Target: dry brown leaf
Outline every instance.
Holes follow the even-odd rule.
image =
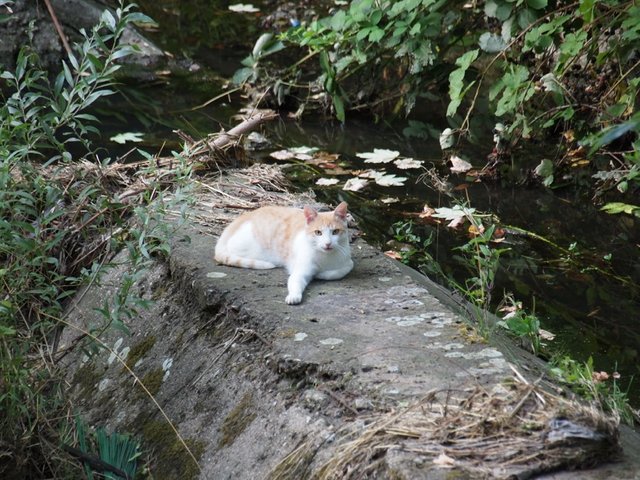
[[[423,208],[423,211],[418,215],[420,219],[421,218],[431,218],[432,216],[435,212],[435,210],[427,205],[426,204]]]
[[[391,250],[389,250],[384,252],[384,255],[397,260],[401,260],[402,258],[401,254],[398,252]]]

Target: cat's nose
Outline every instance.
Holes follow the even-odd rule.
[[[332,248],[331,243],[327,243],[324,245],[324,249],[327,250],[331,250]]]

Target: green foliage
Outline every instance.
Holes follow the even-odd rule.
[[[527,139],[570,130],[575,141],[591,147],[589,155],[593,155],[614,141],[623,141],[626,147],[638,136],[637,94],[640,84],[636,54],[640,45],[640,8],[631,1],[620,2],[585,0],[573,3],[542,0],[489,0],[481,3],[437,0],[354,0],[330,15],[289,30],[280,36],[281,43],[308,50],[299,61],[281,70],[272,65],[264,81],[273,85],[280,105],[286,92],[305,99],[318,99],[343,122],[351,108],[367,108],[386,121],[394,115],[411,113],[417,103],[441,101],[441,92],[448,91],[445,117],[456,134],[479,138],[482,128],[495,123],[496,117],[506,126],[504,136],[514,139]],[[617,180],[621,191],[638,185],[637,169],[632,172],[634,153],[619,156],[623,166]],[[409,136],[426,135],[414,124],[404,130]],[[238,77],[255,79],[255,74],[245,68],[238,71]],[[542,178],[549,186],[554,178],[545,174]],[[294,93],[305,87],[314,95]],[[559,156],[553,167],[561,167],[563,158]]]
[[[477,58],[480,50],[471,50],[455,60],[458,68],[449,74],[449,90],[450,102],[446,112],[447,116],[452,117],[457,111],[461,103],[465,93],[470,89],[473,84],[473,82],[463,88],[463,82],[465,73]]]
[[[474,274],[465,280],[464,290],[468,297],[476,304],[485,308],[489,306],[496,275],[500,264],[500,256],[509,249],[497,248],[492,243],[496,225],[490,225],[485,229],[478,217],[468,216],[475,229],[476,235],[466,243],[455,249],[462,253],[464,261]]]
[[[115,432],[108,434],[105,429],[101,427],[96,430],[93,436],[88,435],[87,426],[83,420],[78,416],[76,416],[76,429],[80,451],[86,454],[96,455],[92,453],[93,448],[89,448],[90,444],[95,444],[95,448],[99,451],[97,457],[115,470],[124,473],[127,477],[131,479],[135,478],[137,467],[137,463],[141,453],[139,449],[139,442],[128,435]],[[85,463],[84,467],[86,476],[90,480],[97,478],[105,478],[115,480],[119,480],[123,478],[112,471],[102,471],[96,472],[89,463]]]
[[[80,286],[100,279],[116,249],[126,246],[130,254],[131,270],[113,297],[105,300],[103,323],[90,327],[97,336],[112,326],[126,330],[126,320],[136,308],[144,305],[132,295],[131,286],[152,256],[167,254],[166,235],[158,221],[167,205],[160,182],[152,187],[155,193],[127,203],[116,194],[103,172],[110,162],[94,153],[90,137],[99,133],[96,127],[97,119],[85,110],[101,98],[115,93],[114,75],[120,67],[116,62],[136,50],[119,42],[126,24],[148,18],[127,7],[116,8],[115,14],[106,11],[91,32],[81,31],[83,38],[68,59],[62,63],[60,73],[51,81],[28,46],[21,49],[14,72],[0,72],[4,95],[0,113],[0,282],[2,293],[0,303],[0,432],[0,443],[12,449],[8,454],[24,471],[24,477],[58,477],[69,466],[67,461],[56,462],[55,438],[64,427],[64,399],[54,363],[56,353],[52,341],[66,322],[63,311],[70,297]],[[176,170],[177,179],[189,177],[189,169]],[[177,202],[182,195],[179,186],[174,196]]]
[[[540,336],[540,322],[536,315],[528,313],[522,309],[520,304],[510,295],[506,295],[503,301],[505,305],[501,310],[508,312],[498,324],[516,337],[521,339],[532,353],[539,356],[542,352],[543,345]]]
[[[620,202],[611,202],[604,205],[601,210],[602,210],[610,214],[624,213],[638,217],[640,217],[640,206],[627,204]]]
[[[356,96],[361,98],[392,95],[394,111],[411,111],[423,85],[430,83],[429,79],[423,78],[421,74],[434,66],[440,49],[447,42],[440,39],[442,33],[455,27],[459,14],[448,6],[459,2],[405,0],[396,2],[365,0],[355,0],[344,10],[338,10],[332,16],[311,22],[309,25],[290,30],[281,36],[284,42],[308,48],[311,55],[318,54],[320,61],[320,77],[316,80],[331,97],[336,115],[341,119],[343,111]],[[398,80],[398,85],[391,84],[389,79]]]
[[[284,47],[283,43],[275,38],[272,33],[263,33],[258,39],[255,44],[251,54],[241,62],[244,67],[235,72],[232,82],[237,85],[242,84],[248,81],[254,82],[259,78],[261,63],[266,57],[283,49]]]
[[[433,258],[427,253],[429,248],[433,241],[433,235],[429,235],[424,241],[417,231],[417,228],[413,221],[408,221],[398,221],[392,225],[393,237],[396,242],[400,242],[402,246],[398,252],[400,255],[400,261],[406,264],[434,264]]]
[[[596,372],[591,356],[586,362],[581,363],[565,355],[553,358],[551,362],[550,373],[558,380],[564,383],[573,391],[585,399],[595,402],[602,410],[615,413],[620,416],[621,420],[629,425],[634,425],[636,415],[629,404],[627,393],[621,390],[618,381],[618,373]]]

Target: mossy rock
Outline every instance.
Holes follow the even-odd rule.
[[[164,421],[149,421],[143,427],[142,432],[147,447],[154,452],[154,459],[152,463],[153,478],[157,480],[168,480],[172,479],[189,480],[199,477],[200,469],[186,449],[185,444],[197,460],[201,457],[206,447],[206,442],[192,439],[184,439],[184,445],[180,440],[170,425]]]

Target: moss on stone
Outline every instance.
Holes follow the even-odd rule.
[[[131,370],[140,359],[154,346],[156,341],[156,336],[150,335],[132,347],[125,361],[126,364]],[[123,366],[123,371],[127,371],[126,370]]]
[[[153,478],[157,480],[165,480],[178,478],[186,480],[197,478],[200,471],[198,465],[194,463],[193,459],[168,423],[161,421],[150,421],[144,424],[142,431],[145,442],[155,454],[152,468]],[[201,458],[206,446],[206,442],[192,439],[184,439],[186,445],[196,459]]]
[[[72,380],[74,384],[79,386],[80,390],[80,396],[85,397],[92,394],[95,389],[95,385],[101,380],[102,376],[98,369],[93,361],[88,361],[76,371]]]
[[[256,416],[256,414],[253,410],[253,397],[251,393],[247,392],[227,416],[223,422],[221,429],[222,435],[219,442],[219,447],[221,448],[228,445],[233,444],[237,437],[246,429]]]
[[[158,393],[163,382],[164,372],[163,368],[158,368],[149,372],[142,377],[140,381],[153,396],[154,396]],[[146,393],[141,388],[137,394],[141,397],[145,397]]]

